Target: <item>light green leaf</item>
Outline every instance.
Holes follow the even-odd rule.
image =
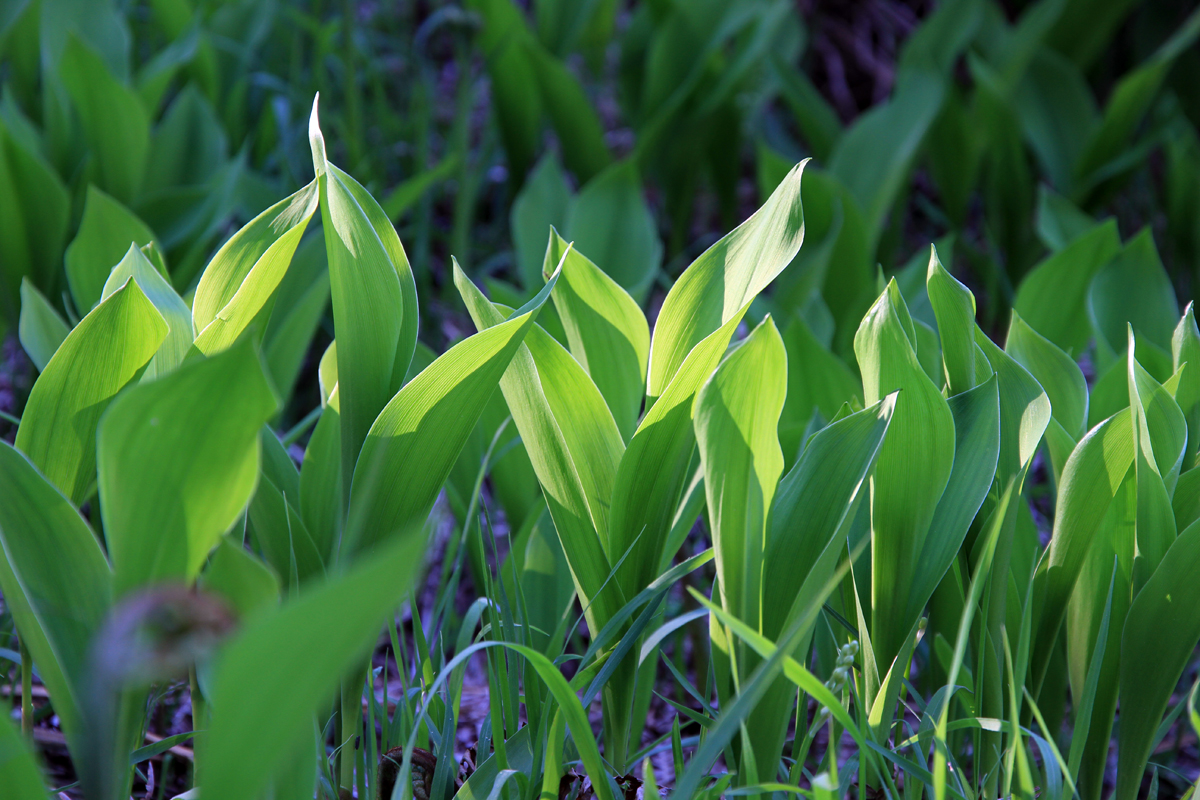
[[[290,397],[317,329],[329,303],[330,290],[323,236],[311,236],[302,241],[293,257],[287,273],[277,290],[270,320],[263,336],[263,350],[273,381],[285,400]]]
[[[663,248],[653,217],[645,200],[635,160],[627,159],[611,166],[584,185],[569,207],[565,229],[578,250],[594,262],[635,298],[644,298],[658,270],[662,257]]]
[[[278,602],[280,590],[280,579],[271,568],[249,553],[239,544],[229,537],[222,537],[207,566],[201,574],[199,581],[200,586],[225,598],[240,617],[244,617],[261,608],[270,606]]]
[[[1187,421],[1188,443],[1185,453],[1184,469],[1192,468],[1200,440],[1200,333],[1195,320],[1193,303],[1189,303],[1172,336],[1173,370],[1178,371],[1182,365],[1187,364],[1181,376],[1175,398]]]
[[[1031,374],[1045,390],[1051,403],[1053,417],[1076,442],[1085,433],[1089,400],[1087,383],[1078,364],[1057,346],[1034,330],[1014,310],[1004,350]]]
[[[425,541],[418,527],[405,530],[340,577],[313,587],[277,609],[261,610],[220,653],[212,686],[213,720],[201,757],[205,767],[202,790],[207,797],[256,800],[271,777],[312,733],[314,717],[336,690],[340,679],[369,652],[384,622],[408,591],[416,569],[421,564]],[[277,665],[275,669],[262,669],[265,662]]]
[[[761,628],[765,547],[768,516],[784,464],[777,431],[787,385],[787,355],[780,335],[769,316],[727,355],[697,393],[693,415],[699,454],[704,472],[708,510],[714,545],[720,600],[726,611]]]
[[[277,400],[263,373],[262,364],[251,342],[245,341],[216,356],[185,364],[172,374],[130,390],[115,403],[100,426],[97,441],[101,508],[119,595],[155,580],[194,580],[219,537],[238,519],[253,493],[259,470],[259,429],[277,409]]]
[[[100,186],[124,203],[132,202],[140,192],[149,151],[149,116],[136,92],[124,85],[111,73],[101,57],[71,33],[58,66],[58,74],[77,111],[94,165]]]
[[[1014,307],[1031,327],[1069,354],[1081,353],[1092,335],[1086,312],[1087,293],[1093,276],[1121,251],[1115,220],[1110,219],[1077,239],[1036,266],[1020,284]]]
[[[92,637],[101,626],[112,599],[112,574],[96,536],[66,497],[42,477],[26,457],[6,443],[0,442],[0,492],[6,499],[0,506],[0,589],[13,616],[18,634],[29,650],[62,722],[63,730],[73,743],[83,731],[80,709],[90,678],[88,655]]]
[[[72,297],[80,313],[86,313],[100,300],[104,286],[112,269],[128,251],[131,243],[142,246],[155,241],[154,233],[128,209],[115,199],[94,186],[88,186],[82,220],[76,237],[66,249],[65,266]]]
[[[1000,452],[996,470],[997,484],[1006,484],[1009,478],[1017,476],[1031,463],[1051,418],[1051,403],[1043,388],[1025,368],[991,341],[980,329],[976,326],[976,343],[985,355],[999,381],[1000,403]]]
[[[196,349],[206,355],[212,355],[231,346],[254,321],[265,308],[283,279],[302,236],[318,204],[317,186],[315,181],[266,210],[241,229],[223,245],[206,267],[197,287],[192,312]]]
[[[167,324],[135,282],[129,281],[88,314],[61,344],[32,389],[15,442],[46,477],[66,494],[73,504],[82,504],[91,492],[96,475],[96,426],[112,398],[141,372],[167,335]]]
[[[951,474],[955,450],[954,416],[940,393],[921,368],[914,351],[914,326],[894,278],[868,313],[855,336],[855,350],[863,378],[865,402],[872,404],[898,389],[902,392],[871,481],[872,527],[872,605],[874,610],[871,634],[878,665],[889,665],[899,650],[912,621],[903,619],[914,576],[925,567],[916,561],[929,530],[936,507]],[[914,451],[922,453],[921,459],[912,459]]]
[[[20,295],[21,299],[21,310],[19,322],[19,339],[24,349],[39,372],[45,370],[46,366],[68,335],[70,329],[59,313],[28,279],[24,278],[21,283]]]
[[[632,436],[641,409],[650,347],[650,335],[645,316],[634,300],[611,278],[577,250],[567,251],[568,244],[552,228],[542,272],[548,279],[558,264],[562,262],[562,272],[552,298],[563,324],[572,354],[593,380],[608,406],[624,440]]]
[[[800,196],[801,178],[806,161],[793,168],[764,204],[748,219],[698,257],[682,274],[668,294],[660,312],[652,340],[647,382],[648,405],[664,393],[694,348],[713,333],[744,313],[746,307],[791,261],[799,250],[804,237],[804,214]]]
[[[131,244],[125,256],[112,270],[102,292],[102,300],[121,288],[131,277],[162,316],[168,327],[167,335],[147,367],[142,380],[150,380],[170,372],[180,364],[192,344],[191,311],[165,278],[150,262],[135,244]]]
[[[975,299],[970,290],[947,272],[940,262],[935,247],[931,249],[926,281],[929,300],[937,319],[945,376],[951,396],[972,389],[976,384],[975,373]]]
[[[1131,411],[1127,408],[1104,421],[1081,439],[1063,469],[1050,544],[1039,565],[1035,580],[1034,595],[1041,598],[1041,609],[1034,621],[1032,686],[1039,690],[1045,676],[1054,643],[1058,636],[1066,610],[1067,602],[1082,569],[1093,539],[1133,462],[1134,446]]]
[[[343,554],[372,545],[425,519],[467,439],[554,286],[552,279],[533,301],[507,321],[472,336],[451,348],[400,390],[379,415],[367,435],[353,476],[347,527],[341,546]],[[341,356],[344,343],[339,340],[339,395],[344,394],[346,374]],[[342,396],[343,437],[345,433],[346,398]],[[405,487],[403,492],[394,491],[397,486]]]
[[[361,204],[361,194],[346,174],[326,162],[324,142],[318,122],[315,100],[308,129],[320,193],[320,202],[329,268],[334,320],[339,346],[337,351],[341,424],[342,467],[344,479],[352,476],[367,432],[400,386],[415,339],[415,319],[405,319],[410,308],[399,265],[392,261],[395,254],[394,230],[377,204],[369,210]],[[383,233],[373,225],[380,215],[386,223]],[[411,343],[403,340],[411,332]],[[396,368],[403,360],[403,369]]]
[[[1145,767],[1155,741],[1155,734],[1171,696],[1200,639],[1200,616],[1194,612],[1200,604],[1200,582],[1195,579],[1200,566],[1200,524],[1192,524],[1178,536],[1130,607],[1121,642],[1121,672],[1120,676],[1121,722],[1118,737],[1118,773],[1115,797],[1119,800],[1136,800]]]
[[[961,548],[971,525],[986,497],[996,475],[1001,443],[1002,423],[999,380],[992,376],[975,388],[948,399],[955,426],[955,453],[952,471],[916,560],[920,568],[916,570],[909,594],[905,618],[910,625],[921,614]]]

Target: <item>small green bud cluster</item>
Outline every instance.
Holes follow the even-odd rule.
[[[844,689],[850,677],[854,662],[860,646],[856,640],[852,640],[839,648],[836,665],[831,676],[825,683],[827,688],[836,695]],[[831,715],[829,708],[823,706],[820,710],[817,721],[818,725],[823,724]]]

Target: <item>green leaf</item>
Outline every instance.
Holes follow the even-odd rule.
[[[1173,287],[1158,255],[1150,228],[1146,227],[1137,234],[1118,255],[1095,275],[1088,294],[1088,311],[1093,323],[1100,352],[1098,361],[1103,367],[1120,353],[1126,343],[1127,325],[1131,325],[1139,338],[1145,338],[1162,350],[1168,350],[1178,315],[1178,305]]]
[[[614,420],[605,446],[604,430],[585,424],[596,418],[605,403],[593,383],[587,395],[589,378],[576,363],[574,373],[556,374],[540,369],[529,344],[519,349],[499,384],[539,482],[591,626],[598,630],[625,605],[619,589],[614,581],[601,591],[611,572],[607,530],[597,526],[593,513],[603,514],[613,492],[601,498],[599,488],[612,480],[604,474],[613,465],[606,460],[590,462],[583,459],[584,451],[599,452],[624,446]],[[460,269],[455,272],[455,282],[478,328],[490,330],[502,321],[504,315],[480,293]],[[574,384],[583,399],[575,403],[561,402],[555,408],[549,397],[569,401],[570,391],[554,391],[565,378]],[[538,351],[543,355],[554,355],[554,350],[544,340]]]
[[[340,521],[340,504],[336,505],[339,515],[338,520],[330,520],[319,545],[313,537],[299,509],[303,498],[300,475],[279,440],[269,426],[264,426],[262,438],[262,468],[258,485],[248,511],[255,538],[266,560],[280,577],[287,588],[323,572]],[[318,489],[317,497],[341,499],[340,481],[329,481]],[[335,465],[339,463],[340,451],[332,451]],[[327,407],[326,412],[336,417],[336,411]]]
[[[993,376],[975,388],[948,399],[955,426],[955,451],[952,471],[916,560],[920,568],[915,572],[908,599],[905,619],[910,624],[919,617],[961,549],[972,521],[980,510],[996,475],[1001,445],[1002,422],[999,380]]]
[[[1156,732],[1171,696],[1200,639],[1200,616],[1194,612],[1200,603],[1200,582],[1195,579],[1200,566],[1200,524],[1192,524],[1178,536],[1130,607],[1122,635],[1120,683],[1121,721],[1118,737],[1118,773],[1115,797],[1119,800],[1136,800],[1146,764],[1156,739]]]
[[[552,227],[566,230],[567,215],[572,198],[571,192],[553,151],[548,151],[538,162],[514,200],[510,214],[510,227],[517,260],[517,273],[525,289],[531,290],[541,284],[547,231]]]
[[[1039,264],[1025,277],[1018,290],[1014,307],[1030,326],[1069,354],[1081,353],[1092,334],[1086,311],[1088,290],[1093,277],[1121,251],[1115,220],[1109,219]]]
[[[872,578],[873,614],[871,637],[879,665],[889,665],[898,652],[912,621],[903,618],[913,579],[925,567],[916,561],[928,533],[936,507],[950,478],[955,454],[955,420],[946,401],[922,369],[914,351],[915,328],[894,278],[868,313],[855,336],[855,351],[863,378],[865,402],[872,404],[898,389],[902,393],[872,478]],[[921,459],[912,459],[913,452],[923,453]]]
[[[96,474],[96,426],[112,398],[141,372],[167,335],[167,324],[135,282],[127,280],[126,285],[109,296],[71,331],[32,388],[14,444],[77,506],[89,497]]]
[[[244,617],[261,608],[271,606],[278,601],[280,590],[280,579],[270,568],[229,537],[222,537],[199,580],[200,586],[225,598],[240,617]]]
[[[393,261],[399,241],[381,209],[371,202],[364,206],[361,188],[341,170],[326,162],[324,142],[318,123],[317,104],[315,100],[308,129],[320,191],[320,202],[329,268],[334,322],[339,344],[337,351],[340,397],[342,465],[344,479],[352,476],[369,428],[401,385],[415,341],[416,325],[415,313],[415,288],[409,271],[407,287],[401,273],[408,268]]]
[[[975,298],[968,288],[951,276],[940,263],[935,247],[931,249],[926,281],[929,300],[937,319],[945,374],[949,395],[955,395],[975,387]]]
[[[207,355],[212,355],[231,346],[263,310],[282,281],[303,234],[318,205],[317,185],[315,181],[266,210],[232,236],[209,262],[197,287],[192,311],[196,350]]]
[[[264,353],[272,379],[285,401],[290,397],[310,348],[314,335],[329,304],[330,290],[323,237],[311,236],[302,242],[293,258],[287,274],[277,291],[270,321],[264,333],[263,343]]]
[[[1086,380],[1078,364],[1057,346],[1034,330],[1014,310],[1004,350],[1029,372],[1045,390],[1051,403],[1053,417],[1074,440],[1078,441],[1086,429],[1089,397]]]
[[[213,719],[201,757],[204,767],[202,792],[210,797],[255,800],[272,777],[311,733],[315,715],[326,706],[342,678],[369,653],[385,620],[408,591],[417,567],[421,564],[425,541],[419,526],[394,537],[341,576],[313,587],[278,608],[264,609],[252,617],[218,657],[212,691]]]
[[[101,299],[104,286],[112,269],[124,256],[132,243],[139,247],[155,241],[154,233],[128,209],[115,199],[94,186],[88,186],[82,220],[76,237],[66,249],[65,266],[72,297],[80,313],[86,313]]]
[[[332,555],[340,534],[344,515],[343,480],[341,469],[341,425],[339,412],[340,398],[335,386],[307,445],[300,473],[300,488],[299,507],[304,524],[323,560],[328,561]]]
[[[939,113],[945,93],[945,83],[940,77],[925,70],[913,70],[908,81],[899,87],[891,99],[860,116],[840,140],[829,161],[829,171],[845,185],[862,210],[868,230],[868,252],[874,253],[886,218],[902,189],[927,131]]]
[[[1000,400],[1000,452],[996,470],[997,484],[1005,484],[1010,477],[1017,476],[1031,463],[1050,420],[1052,411],[1050,401],[1044,389],[1024,367],[997,346],[977,326],[976,331],[976,343],[985,355],[999,380]]]
[[[1093,93],[1079,69],[1057,53],[1043,47],[1035,51],[1013,96],[1012,105],[1020,121],[1022,130],[1048,181],[1060,191],[1069,195],[1075,195],[1074,169],[1088,140],[1099,124],[1098,113]]]
[[[254,491],[259,469],[259,429],[278,407],[253,344],[247,340],[212,358],[189,362],[170,375],[130,390],[115,403],[101,424],[97,440],[101,510],[116,577],[116,592],[121,595],[149,582],[167,580],[192,581],[221,536],[238,519]]]
[[[1130,409],[1125,409],[1099,424],[1080,440],[1064,467],[1060,484],[1051,540],[1036,573],[1034,592],[1041,600],[1040,612],[1034,622],[1032,687],[1039,690],[1046,673],[1054,644],[1060,630],[1069,598],[1078,578],[1093,539],[1134,460],[1134,443]]]
[[[141,188],[149,150],[149,116],[136,92],[121,83],[110,71],[101,57],[71,34],[58,65],[58,74],[78,113],[84,136],[93,159],[99,185],[121,201],[128,203],[135,199]]]
[[[21,344],[39,372],[45,370],[46,366],[68,335],[70,329],[59,313],[28,279],[24,278],[21,283],[20,295],[21,299],[21,310],[19,324],[19,336]]]
[[[1190,301],[1172,335],[1173,370],[1178,371],[1182,365],[1187,364],[1182,374],[1175,398],[1186,419],[1188,431],[1188,444],[1185,453],[1184,469],[1192,469],[1200,440],[1200,331],[1197,327],[1193,305]]]
[[[572,354],[593,380],[611,411],[623,439],[627,441],[634,431],[641,408],[650,346],[650,336],[646,318],[637,304],[622,287],[577,250],[567,250],[568,244],[552,228],[542,272],[548,280],[557,265],[562,262],[562,272],[552,298],[563,324]]]
[[[1156,99],[1160,88],[1178,57],[1192,45],[1200,33],[1200,13],[1193,12],[1154,53],[1147,61],[1122,76],[1109,98],[1100,125],[1094,129],[1076,166],[1076,177],[1084,186],[1097,180],[1095,173],[1122,155],[1122,151],[1129,147],[1137,127],[1148,112]]]
[[[42,774],[38,763],[29,747],[9,720],[0,720],[0,785],[4,785],[11,800],[46,800],[47,794],[42,779]]]
[[[37,150],[24,145],[18,135],[0,122],[0,228],[6,232],[0,241],[0,312],[8,315],[16,310],[9,306],[23,277],[31,277],[38,286],[49,287],[55,285],[59,276],[71,207],[70,196],[59,175]]]
[[[1093,217],[1080,209],[1069,200],[1044,184],[1038,186],[1037,229],[1038,237],[1047,248],[1054,252],[1061,250],[1076,239],[1095,228],[1098,223]]]
[[[191,311],[167,281],[135,244],[131,244],[125,256],[112,270],[102,292],[102,300],[121,288],[132,278],[162,316],[168,327],[166,337],[147,367],[142,380],[152,380],[175,369],[182,361],[192,344]]]
[[[709,518],[713,538],[720,599],[725,610],[739,618],[762,623],[765,543],[768,517],[784,463],[777,432],[787,384],[787,355],[780,335],[769,316],[728,354],[697,393],[693,412],[699,456],[704,473]]]
[[[507,321],[483,331],[455,345],[400,390],[378,416],[367,435],[353,475],[347,530],[342,541],[343,554],[375,543],[426,518],[442,486],[490,398],[556,283],[552,279],[533,301]],[[339,396],[346,390],[341,354],[344,344],[339,340]],[[346,402],[343,396],[341,411],[344,419]],[[405,486],[404,492],[395,492],[395,486]]]
[[[780,421],[780,440],[786,460],[791,461],[798,452],[814,412],[819,413],[824,420],[832,419],[846,402],[857,402],[863,393],[861,383],[852,370],[817,339],[805,321],[800,316],[793,316],[783,331],[783,340],[788,353],[787,395]]]
[[[748,219],[698,257],[683,273],[668,293],[658,317],[651,348],[647,382],[648,407],[665,392],[694,348],[713,333],[744,313],[747,306],[791,261],[799,250],[804,237],[804,212],[800,197],[801,178],[806,161],[793,169],[762,206]]]
[[[611,164],[612,157],[605,142],[603,125],[578,78],[569,70],[565,64],[549,52],[533,36],[522,36],[522,43],[526,58],[536,77],[544,108],[557,134],[562,150],[564,163],[577,177],[581,183],[587,183]]]
[[[73,743],[83,731],[80,708],[90,679],[88,655],[92,637],[101,626],[112,600],[112,573],[95,535],[67,498],[38,473],[34,465],[9,444],[0,442],[0,492],[6,499],[0,506],[0,586],[22,640],[32,655],[43,683],[48,689],[64,730]]]
[[[662,258],[663,248],[654,219],[645,200],[635,160],[626,159],[608,168],[584,185],[569,207],[566,222],[566,230],[578,250],[594,262],[635,298],[644,298],[658,270]]]

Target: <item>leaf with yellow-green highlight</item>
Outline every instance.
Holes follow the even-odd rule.
[[[873,615],[871,636],[879,665],[891,664],[912,624],[906,619],[908,598],[915,577],[925,566],[916,562],[952,470],[956,438],[953,415],[941,393],[924,372],[914,352],[915,328],[895,280],[890,282],[861,323],[855,338],[855,351],[862,374],[866,404],[873,404],[898,389],[901,395],[871,480],[872,526],[872,597]]]
[[[571,353],[592,378],[608,406],[624,440],[628,441],[635,430],[643,399],[650,346],[649,328],[645,316],[633,298],[615,281],[577,250],[568,250],[568,245],[552,227],[543,265],[543,274],[547,279],[561,262],[562,271],[552,298],[566,333]]]
[[[318,206],[318,184],[314,181],[260,214],[231,237],[210,261],[197,285],[192,311],[196,350],[210,356],[231,346],[265,309],[285,275],[306,228]]]
[[[327,162],[315,98],[309,124],[309,136],[318,187],[329,270],[333,314],[337,340],[343,478],[350,479],[370,428],[402,383],[415,341],[416,323],[415,312],[415,287],[409,270],[394,262],[402,253],[398,238],[385,215],[372,200],[364,206],[366,192],[343,172]],[[349,484],[344,485],[345,497],[349,494]]]
[[[263,372],[262,363],[253,343],[247,340],[213,357],[188,362],[170,375],[132,389],[113,404],[100,426],[97,441],[101,509],[119,596],[150,582],[170,580],[188,582],[195,578],[212,548],[242,513],[255,490],[260,462],[259,430],[277,409],[277,399]]]
[[[143,374],[143,380],[150,380],[170,372],[179,365],[192,345],[191,311],[166,279],[153,265],[135,244],[131,244],[125,256],[112,270],[102,292],[102,300],[126,284],[129,279],[133,279],[162,316],[168,327],[167,335]]]
[[[128,281],[93,310],[68,335],[33,386],[16,436],[16,447],[26,453],[46,478],[59,487],[76,506],[84,502],[91,492],[96,476],[96,429],[101,416],[117,393],[140,374],[166,337],[168,325],[133,279]]]
[[[142,246],[157,240],[145,223],[118,201],[94,186],[88,186],[80,228],[65,253],[65,270],[72,298],[78,311],[82,314],[90,310],[100,299],[106,282],[112,269],[123,257],[132,243]]]
[[[1115,221],[1110,219],[1075,240],[1034,267],[1025,277],[1018,289],[1014,307],[1028,324],[1060,348],[1071,354],[1080,354],[1090,339],[1092,332],[1087,312],[1088,291],[1093,277],[1120,252],[1121,248]]]
[[[22,279],[20,291],[21,305],[18,332],[21,345],[39,372],[44,370],[49,361],[70,332],[70,328],[60,314],[26,277]]]
[[[1052,414],[1051,403],[1044,389],[1024,367],[1001,349],[976,326],[975,333],[976,343],[989,362],[999,382],[1000,416],[1000,451],[996,469],[997,484],[1006,484],[1009,478],[1016,476],[1030,464],[1039,446]]]
[[[1194,316],[1194,303],[1189,303],[1172,336],[1172,348],[1173,369],[1178,371],[1182,365],[1187,364],[1181,376],[1175,398],[1187,421],[1188,439],[1183,468],[1187,470],[1194,466],[1197,451],[1200,447],[1200,333]]]
[[[801,162],[792,169],[762,206],[748,219],[699,256],[683,273],[667,295],[659,315],[651,345],[647,382],[647,399],[651,404],[663,395],[691,352],[705,339],[744,313],[746,307],[794,258],[804,240],[804,214],[801,199],[801,179],[806,162]]]
[[[1068,601],[1078,579],[1094,537],[1133,463],[1134,445],[1131,410],[1126,408],[1099,424],[1080,440],[1063,468],[1050,543],[1041,560],[1035,577],[1034,594],[1040,601],[1040,608],[1033,621],[1032,658],[1032,688],[1039,692],[1066,612]]]
[[[784,463],[777,431],[786,391],[787,355],[778,331],[769,316],[727,355],[696,395],[693,417],[700,459],[704,471],[709,520],[712,529],[720,599],[725,610],[740,618],[761,626],[763,578],[767,521]]]
[[[1033,329],[1014,310],[1004,350],[1028,371],[1044,389],[1051,403],[1053,417],[1076,442],[1086,430],[1089,399],[1087,383],[1078,363],[1052,342]]]
[[[952,396],[973,388],[976,384],[975,365],[975,298],[969,289],[951,275],[940,262],[935,248],[931,249],[926,281],[929,300],[937,319],[945,378]]]
[[[63,730],[73,743],[83,729],[80,709],[89,680],[88,654],[92,638],[102,624],[112,597],[112,573],[96,536],[62,492],[51,485],[25,456],[8,444],[0,441],[0,493],[6,500],[0,504],[0,587],[15,622],[18,634],[30,653],[62,723]]]
[[[1192,524],[1177,537],[1130,606],[1121,641],[1120,694],[1120,723],[1118,735],[1118,769],[1115,800],[1136,800],[1146,765],[1156,738],[1156,733],[1171,697],[1185,668],[1192,658],[1200,633],[1200,615],[1195,613],[1200,604],[1200,581],[1195,580],[1200,567],[1200,524]]]
[[[223,647],[216,661],[212,695],[213,720],[200,755],[204,768],[201,790],[206,796],[242,800],[258,798],[273,775],[290,766],[289,758],[312,734],[315,717],[337,690],[340,681],[368,654],[386,620],[408,591],[425,549],[420,520],[415,527],[401,531],[341,575],[302,590],[297,597],[276,608],[267,607],[252,615],[235,638]]]
[[[579,365],[544,332],[539,331],[538,342],[531,344],[532,334],[518,351],[499,385],[538,479],[591,624],[598,630],[625,604],[614,582],[601,592],[611,570],[606,528],[597,528],[596,519],[606,519],[612,495],[612,476],[624,445],[598,389]],[[460,269],[455,269],[456,284],[478,328],[489,331],[504,320],[503,311],[488,301]],[[583,458],[588,453],[602,456],[594,461]],[[550,360],[539,364],[534,354]],[[608,487],[603,497],[600,492],[604,485]]]
[[[342,556],[372,545],[425,519],[485,407],[556,283],[552,278],[535,298],[504,322],[477,333],[452,347],[413,379],[391,399],[370,428],[353,474],[346,527],[341,544]],[[345,433],[347,375],[340,357],[346,344],[339,340],[339,393]]]

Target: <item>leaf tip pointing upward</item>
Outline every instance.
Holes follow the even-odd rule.
[[[319,102],[319,91],[315,95],[309,122],[309,135],[314,167],[314,177],[318,178],[326,171],[326,154],[324,138],[319,125],[319,116],[318,112]]]

